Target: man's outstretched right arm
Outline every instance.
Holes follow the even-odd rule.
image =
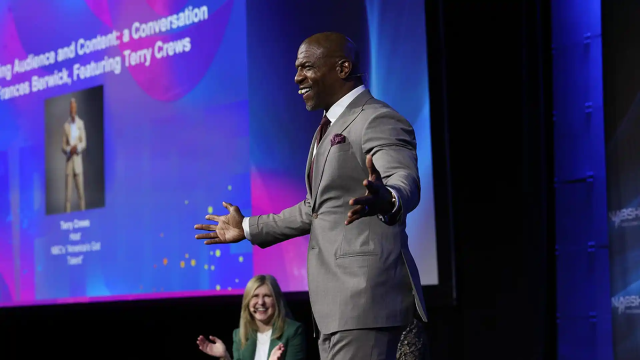
[[[252,244],[260,247],[265,248],[290,239],[309,234],[311,227],[312,220],[311,203],[308,193],[305,200],[291,207],[284,210],[278,214],[271,214],[247,217],[244,218],[242,224],[245,236]]]

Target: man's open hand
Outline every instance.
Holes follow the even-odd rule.
[[[199,224],[193,227],[198,230],[212,231],[208,233],[199,234],[194,237],[197,239],[207,239],[204,244],[209,245],[213,244],[236,243],[246,238],[243,231],[242,222],[244,218],[238,207],[223,201],[223,206],[229,211],[228,215],[221,216],[217,215],[208,215],[204,218],[218,223],[218,225],[213,225]]]
[[[383,183],[381,174],[376,168],[373,162],[372,155],[368,154],[366,159],[366,163],[369,173],[369,178],[362,183],[366,189],[365,196],[357,198],[351,199],[349,204],[356,207],[349,212],[345,224],[348,225],[363,217],[374,216],[379,214],[383,215],[387,215],[392,212],[394,208],[393,197],[392,193]]]

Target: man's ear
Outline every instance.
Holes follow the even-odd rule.
[[[338,65],[336,69],[340,78],[343,79],[347,78],[350,74],[352,71],[352,67],[353,69],[352,63],[348,60],[341,60],[338,64]]]

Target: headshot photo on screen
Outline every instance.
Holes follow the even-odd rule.
[[[46,214],[48,215],[88,210],[105,206],[104,172],[103,127],[104,108],[103,97],[103,85],[45,100],[45,150],[46,184]]]

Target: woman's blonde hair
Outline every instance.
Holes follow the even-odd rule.
[[[258,329],[257,325],[250,308],[250,303],[254,293],[261,286],[265,285],[271,291],[275,305],[275,311],[272,323],[272,339],[278,338],[283,334],[287,313],[287,311],[281,289],[276,279],[271,275],[257,275],[249,281],[245,289],[243,297],[240,321],[240,330],[241,348],[244,348],[250,336],[255,337],[257,333]]]

